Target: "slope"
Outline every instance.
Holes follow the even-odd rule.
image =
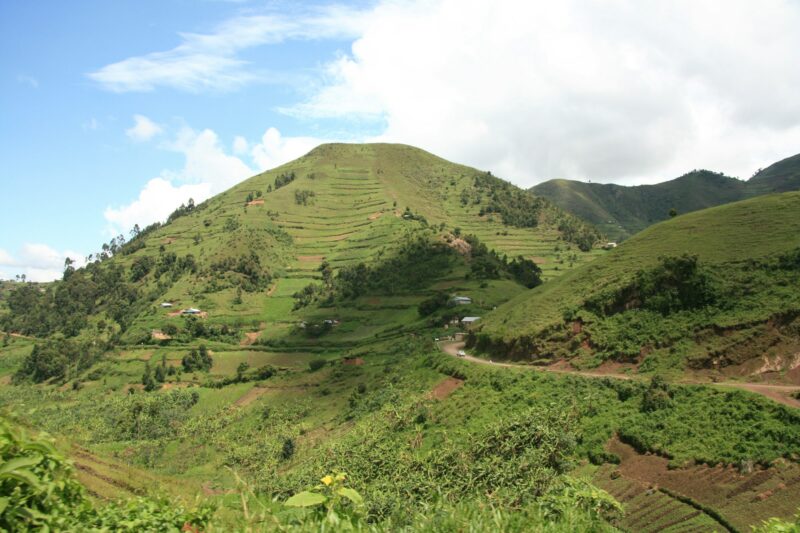
[[[669,218],[670,210],[674,208],[678,213],[686,213],[773,192],[785,192],[800,189],[800,154],[778,162],[758,172],[747,182],[705,170],[696,170],[675,179],[654,185],[626,186],[611,184],[588,183],[570,180],[551,180],[534,186],[531,191],[554,202],[558,206],[594,224],[613,240],[622,240],[655,223]]]
[[[680,216],[642,231],[601,259],[516,298],[489,314],[476,330],[472,341],[483,349],[522,358],[571,358],[576,364],[597,365],[607,360],[628,361],[642,365],[640,370],[681,370],[688,366],[724,372],[777,374],[798,365],[794,355],[800,346],[797,319],[800,314],[800,293],[797,289],[800,234],[800,193],[786,193],[759,197]],[[798,377],[791,372],[782,377],[796,381]]]
[[[121,236],[107,245],[86,268],[68,274],[69,279],[42,293],[32,286],[24,286],[8,301],[13,313],[8,328],[41,336],[59,331],[70,337],[82,332],[100,332],[104,342],[134,344],[175,336],[176,330],[184,330],[180,309],[195,308],[201,312],[202,337],[227,343],[238,343],[247,329],[269,324],[273,338],[286,334],[287,324],[299,323],[307,317],[293,313],[293,295],[321,279],[323,262],[335,273],[349,266],[378,264],[389,260],[415,235],[476,235],[487,246],[511,257],[524,256],[539,263],[546,279],[595,256],[591,249],[599,234],[594,229],[549,203],[481,171],[450,163],[419,149],[402,145],[356,145],[334,144],[321,146],[295,161],[251,178],[202,204],[181,206],[164,225],[157,224],[136,232],[129,242]],[[421,294],[413,294],[411,300],[390,303],[414,311]]]

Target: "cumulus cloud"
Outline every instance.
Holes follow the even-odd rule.
[[[164,221],[173,210],[191,198],[198,203],[225,190],[260,171],[269,169],[301,156],[323,141],[309,137],[283,137],[277,129],[269,128],[263,136],[261,142],[250,143],[243,137],[237,136],[232,144],[235,154],[252,157],[253,167],[241,158],[226,152],[217,134],[209,129],[198,131],[184,126],[170,142],[162,143],[162,148],[180,153],[184,156],[184,166],[178,170],[163,170],[159,176],[149,180],[140,192],[137,199],[125,205],[105,208],[104,216],[109,225],[108,234],[126,233],[136,224],[143,226],[159,221]]]
[[[659,181],[702,166],[746,178],[756,168],[797,152],[800,142],[800,40],[800,4],[787,0],[747,1],[689,0],[661,3],[635,1],[511,1],[425,0],[414,2],[383,2],[361,15],[363,31],[353,44],[351,52],[325,66],[321,88],[306,100],[285,110],[288,114],[309,118],[377,118],[387,125],[379,139],[417,144],[451,159],[485,168],[525,186],[554,176],[628,182]]]
[[[39,243],[25,243],[17,254],[13,255],[4,250],[0,249],[0,279],[13,279],[18,275],[24,274],[29,281],[44,282],[62,278],[66,257],[72,259],[76,268],[83,266],[85,262],[83,254],[70,250],[58,251],[45,244]]]
[[[133,140],[139,142],[141,142],[149,140],[163,131],[161,127],[146,116],[137,114],[134,117],[134,125],[125,131],[127,136]]]
[[[160,86],[193,92],[205,90],[233,90],[255,81],[268,81],[268,77],[281,77],[274,73],[256,72],[250,63],[238,57],[242,51],[255,46],[278,43],[288,40],[304,40],[354,37],[359,35],[361,19],[359,12],[346,7],[330,5],[286,13],[237,16],[222,23],[210,33],[180,33],[181,43],[173,49],[129,58],[103,67],[87,75],[106,89],[116,92],[138,92],[151,91]]]
[[[270,169],[297,158],[305,154],[324,141],[318,138],[310,137],[283,137],[277,128],[272,127],[267,129],[261,138],[261,142],[253,146],[250,153],[259,171]]]

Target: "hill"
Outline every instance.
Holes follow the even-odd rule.
[[[516,298],[489,314],[477,329],[472,341],[487,350],[529,359],[569,358],[579,365],[595,366],[609,360],[635,363],[641,371],[697,369],[740,375],[786,371],[798,366],[795,355],[800,344],[797,321],[800,316],[800,293],[797,289],[800,276],[800,192],[764,196],[683,215],[647,228],[598,260]],[[800,377],[794,370],[783,377],[796,383]]]
[[[465,335],[464,316],[488,317],[518,295],[532,294],[615,254],[592,247],[597,231],[549,203],[478,170],[453,164],[411,147],[392,145],[326,145],[289,164],[253,178],[201,204],[181,206],[167,221],[109,242],[85,269],[66,269],[64,279],[47,286],[12,283],[2,297],[3,327],[25,334],[3,335],[0,357],[0,454],[16,475],[0,478],[4,494],[11,494],[0,511],[0,528],[15,530],[76,527],[229,531],[314,531],[340,529],[383,531],[599,531],[661,529],[677,531],[742,530],[772,516],[791,517],[798,506],[800,420],[795,410],[751,393],[669,383],[561,376],[515,368],[484,368],[442,353],[440,342]],[[56,436],[57,451],[41,444],[40,430]],[[753,242],[752,253],[759,258],[771,243]],[[655,462],[652,472],[628,471]]]
[[[612,184],[589,183],[570,180],[550,180],[535,186],[530,190],[538,195],[549,199],[562,208],[596,225],[613,241],[623,240],[655,223],[669,218],[670,210],[674,208],[678,213],[686,213],[773,192],[785,192],[800,189],[800,154],[776,163],[758,172],[747,182],[705,170],[693,171],[673,180],[653,185],[627,186]]]
[[[243,336],[245,327],[266,330],[273,339],[285,335],[288,325],[316,318],[294,308],[293,295],[322,280],[326,270],[334,277],[345,268],[383,264],[393,259],[415,235],[434,240],[474,235],[490,248],[513,259],[521,255],[539,264],[545,280],[593,257],[592,244],[599,238],[595,229],[549,203],[486,173],[451,163],[416,148],[398,145],[322,145],[300,159],[247,180],[202,204],[182,206],[164,223],[135,231],[130,241],[121,236],[108,243],[86,268],[68,272],[65,282],[40,294],[31,284],[8,302],[19,310],[7,327],[18,332],[43,336],[59,331],[69,336],[102,330],[104,340],[127,343],[148,342],[153,331],[162,332],[185,322],[175,311],[194,307],[204,313],[207,337],[230,342]],[[397,288],[376,310],[401,307],[415,311],[415,295],[409,300],[398,299],[403,290]],[[425,297],[422,284],[413,290]],[[325,315],[335,316],[337,309],[329,309]],[[160,303],[172,304],[168,309],[159,308]]]

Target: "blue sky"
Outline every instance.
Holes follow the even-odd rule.
[[[697,0],[654,5],[631,0],[544,2],[441,0],[303,3],[274,1],[150,0],[0,2],[0,228],[0,279],[23,273],[40,280],[56,277],[65,256],[82,257],[130,226],[160,220],[189,195],[202,200],[255,173],[298,157],[322,141],[406,141],[450,159],[486,169],[525,187],[555,176],[632,184],[657,182],[696,168],[709,168],[747,179],[756,169],[800,151],[800,4],[792,0],[730,1]]]

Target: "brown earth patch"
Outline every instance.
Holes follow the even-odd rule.
[[[300,255],[302,256],[297,256],[298,263],[299,262],[319,262],[323,260],[324,259],[324,255]]]
[[[233,403],[238,406],[244,407],[252,403],[268,391],[268,388],[255,386],[238,399]]]
[[[382,300],[381,299],[381,298],[376,297],[372,297],[366,300],[369,305],[380,305]]]
[[[189,382],[167,382],[162,384],[162,390],[167,390],[187,388],[192,384]]]
[[[231,489],[218,489],[213,487],[210,481],[206,481],[208,482],[203,483],[201,488],[204,495],[207,496],[214,496],[221,495],[232,494],[235,492]]]
[[[176,241],[176,237],[167,237],[162,240],[163,244],[171,244]]]
[[[181,315],[181,311],[179,310],[175,311],[172,311],[168,313],[167,314],[168,317],[172,317],[179,316]]]
[[[368,220],[375,220],[382,216],[383,213],[381,212],[377,212],[368,216]]]
[[[245,204],[248,206],[263,205],[264,203],[264,199],[255,199]]]
[[[464,381],[453,377],[447,377],[434,387],[429,394],[429,397],[433,399],[442,400],[446,398],[465,383]]]
[[[459,254],[466,256],[471,252],[471,245],[463,239],[459,238],[455,238],[449,243],[448,243],[450,247],[454,248]]]
[[[361,366],[364,364],[364,360],[361,358],[345,358],[342,362],[342,364],[346,365],[357,366]]]
[[[261,332],[259,330],[255,332],[245,332],[245,338],[240,342],[240,346],[249,346],[253,344],[258,338]]]
[[[8,375],[0,377],[0,385],[9,385],[11,382],[12,377],[11,375]]]
[[[548,262],[546,258],[537,256],[534,256],[530,258],[532,261],[538,265],[545,264]]]
[[[172,337],[158,330],[154,330],[152,331],[151,332],[151,338],[155,340],[171,340]]]
[[[686,467],[669,469],[669,459],[651,454],[640,454],[634,448],[614,437],[607,444],[608,451],[617,455],[622,460],[616,468],[617,476],[634,482],[643,489],[656,490],[661,487],[714,509],[742,530],[771,516],[791,516],[800,503],[800,495],[797,491],[785,490],[800,473],[800,467],[795,464],[766,468],[757,468],[745,475],[732,466],[691,465]],[[770,498],[777,492],[781,492],[781,498]]]
[[[266,294],[268,297],[273,295],[277,288],[278,284],[277,279],[269,288],[266,293]]]

